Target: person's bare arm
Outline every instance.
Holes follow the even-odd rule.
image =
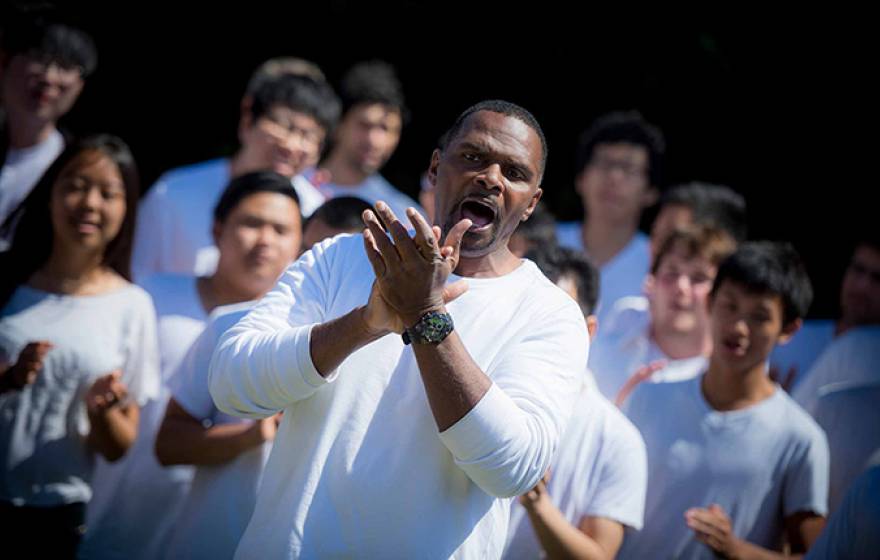
[[[273,439],[279,419],[278,415],[249,423],[229,424],[206,427],[196,418],[190,415],[175,399],[170,398],[155,444],[155,452],[160,464],[167,466],[180,464],[201,465],[213,465],[225,463],[245,452]]]
[[[53,346],[49,341],[34,341],[28,343],[21,351],[15,364],[10,365],[6,363],[0,364],[0,394],[10,391],[20,390],[35,381],[38,373],[43,368],[43,360],[46,354]]]
[[[587,516],[583,517],[577,527],[571,525],[554,503],[546,490],[546,476],[535,488],[521,497],[520,502],[526,509],[532,526],[539,541],[548,558],[555,559],[610,560],[615,557],[622,543],[624,535],[624,528],[622,524],[606,518]]]
[[[137,436],[139,417],[139,406],[128,398],[127,389],[120,379],[121,372],[117,370],[96,379],[89,389],[85,397],[90,426],[87,441],[91,448],[102,455],[108,461],[116,461],[124,455],[134,442]]]
[[[722,508],[715,503],[708,508],[692,508],[685,513],[687,525],[695,532],[697,538],[715,551],[719,557],[740,560],[770,560],[786,558],[802,558],[802,553],[806,552],[821,532],[824,522],[824,518],[815,514],[806,512],[797,513],[785,519],[786,535],[791,546],[792,555],[766,549],[741,539],[733,534],[731,521]]]

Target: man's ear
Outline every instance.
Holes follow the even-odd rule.
[[[432,188],[436,188],[437,174],[437,170],[439,163],[441,155],[442,155],[439,149],[435,149],[432,154],[426,176],[428,181],[432,187]]]
[[[781,333],[777,340],[777,345],[782,345],[787,344],[796,333],[803,325],[803,321],[800,317],[784,325]]]
[[[529,205],[525,210],[521,217],[521,221],[525,221],[529,219],[536,207],[542,196],[543,190],[539,187],[533,195]]]
[[[242,102],[242,110],[239,121],[238,130],[238,137],[240,145],[244,146],[246,144],[245,140],[247,135],[253,124],[253,118],[249,110],[244,110],[245,99]]]
[[[212,226],[212,237],[215,245],[218,245],[219,240],[222,230],[222,226],[219,222],[215,220]]]
[[[656,280],[653,274],[649,273],[644,277],[642,289],[645,296],[649,299],[652,297],[655,285]]]

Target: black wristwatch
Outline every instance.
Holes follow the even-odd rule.
[[[431,311],[422,316],[417,323],[403,332],[402,337],[404,344],[416,343],[421,344],[437,344],[444,340],[453,330],[454,326],[452,318],[449,313],[443,313],[435,311]]]

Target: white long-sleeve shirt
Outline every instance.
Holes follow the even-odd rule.
[[[374,277],[359,236],[342,236],[319,244],[288,269],[272,292],[222,338],[211,363],[210,391],[219,409],[231,414],[260,418],[284,409],[284,416],[267,466],[253,516],[237,551],[238,558],[351,557],[378,558],[500,558],[506,537],[510,498],[529,490],[546,471],[573,406],[588,347],[586,326],[577,305],[526,260],[515,271],[495,279],[467,279],[469,291],[447,306],[468,353],[494,383],[484,397],[458,422],[438,435],[414,355],[397,335],[388,335],[356,351],[324,379],[311,362],[309,339],[312,326],[339,317],[367,301]]]

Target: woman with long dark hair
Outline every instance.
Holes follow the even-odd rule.
[[[6,230],[14,229],[12,246],[0,256],[0,496],[0,526],[4,526],[4,547],[21,545],[36,556],[42,550],[56,558],[73,556],[83,531],[85,503],[91,498],[90,482],[96,453],[110,462],[121,457],[132,444],[137,433],[139,406],[158,391],[155,315],[150,298],[142,289],[130,283],[129,261],[139,187],[136,167],[129,148],[118,138],[102,135],[79,140],[63,151],[22,204],[3,225]]]

